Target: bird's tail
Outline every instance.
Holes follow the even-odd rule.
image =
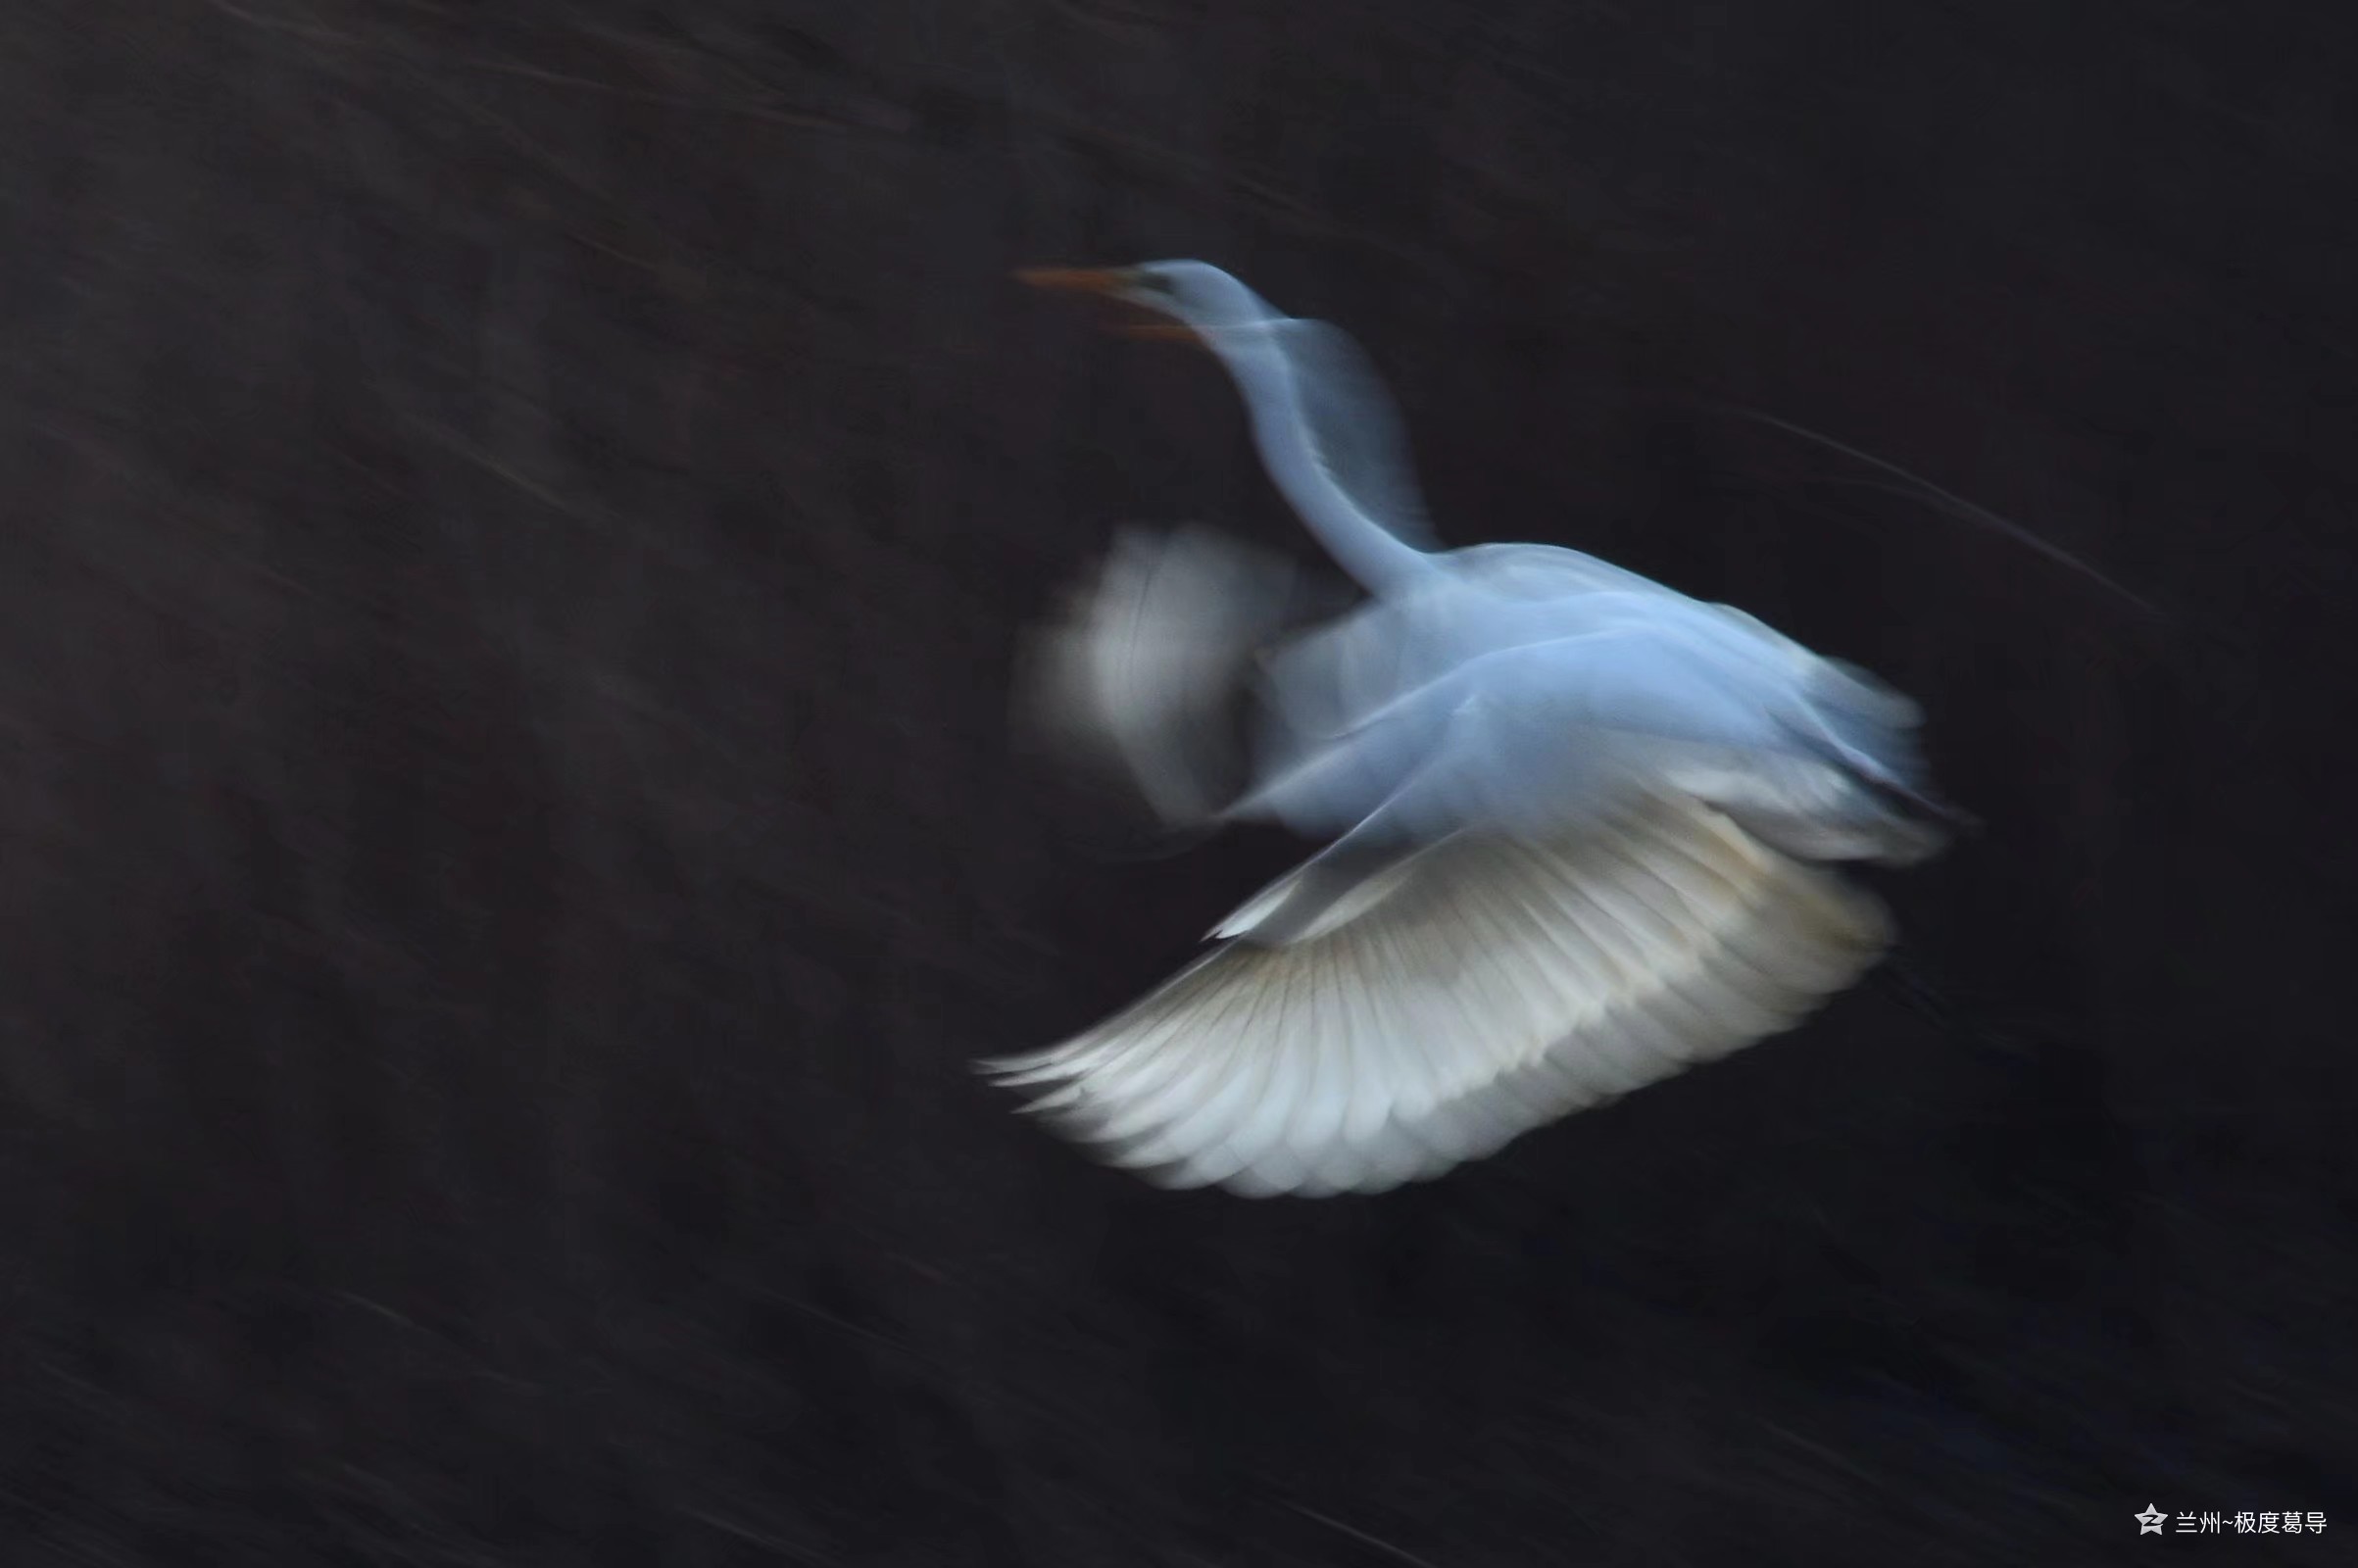
[[[1921,710],[1913,701],[1863,669],[1839,661],[1814,657],[1798,699],[1783,715],[1796,751],[1753,756],[1740,768],[1699,768],[1691,787],[1769,845],[1800,858],[1817,860],[1870,860],[1892,865],[1914,864],[1941,851],[1952,834],[1975,827],[1972,816],[1941,799],[1933,789],[1920,741]]]
[[[1237,797],[1249,766],[1241,732],[1256,654],[1301,614],[1303,584],[1293,565],[1199,525],[1169,531],[1123,529],[1098,575],[1071,594],[1061,613],[1035,634],[1019,687],[1027,728],[1048,740],[1065,761],[1112,779],[1143,803],[1166,834],[1204,829]]]

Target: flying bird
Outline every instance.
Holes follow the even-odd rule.
[[[1258,452],[1279,492],[1365,597],[1344,614],[1296,630],[1288,568],[1207,529],[1128,533],[1043,641],[1031,700],[1066,738],[1120,773],[1170,829],[1275,822],[1325,846],[1222,920],[1207,954],[1129,1008],[1054,1048],[978,1064],[1065,1134],[1155,1183],[1255,1196],[1376,1193],[1488,1155],[1522,1133],[1791,1028],[1877,962],[1892,933],[1881,901],[1831,869],[1834,862],[1914,863],[1940,849],[1955,816],[1928,792],[1914,703],[1859,668],[1817,655],[1738,609],[1695,600],[1576,550],[1528,544],[1436,545],[1396,408],[1362,352],[1334,325],[1284,316],[1225,270],[1192,260],[1100,270],[1035,270],[1028,281],[1110,297],[1217,355],[1244,399]],[[1243,741],[1226,719],[1235,693],[1251,697]]]

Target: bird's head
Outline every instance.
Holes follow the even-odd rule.
[[[1114,269],[1031,268],[1018,272],[1019,279],[1038,287],[1094,294],[1148,312],[1163,319],[1123,328],[1133,335],[1186,338],[1205,344],[1207,335],[1222,329],[1252,325],[1274,318],[1279,314],[1237,279],[1217,267],[1194,260],[1172,260]]]

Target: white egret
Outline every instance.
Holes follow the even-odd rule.
[[[1259,452],[1281,494],[1369,598],[1330,622],[1282,638],[1283,569],[1206,530],[1129,535],[1048,645],[1041,694],[1063,727],[1117,760],[1170,826],[1273,820],[1328,845],[1215,927],[1218,947],[1130,1008],[1059,1046],[981,1066],[1100,1156],[1170,1187],[1219,1186],[1249,1196],[1380,1191],[1490,1153],[1519,1134],[1791,1027],[1872,966],[1891,939],[1884,906],[1823,862],[1920,860],[1944,839],[1915,748],[1916,706],[1858,669],[1817,656],[1738,610],[1695,600],[1574,550],[1526,544],[1435,550],[1397,412],[1355,344],[1332,325],[1285,317],[1222,270],[1179,260],[1111,270],[1029,272],[1031,282],[1095,291],[1160,314],[1219,357],[1244,397]],[[1214,701],[1238,677],[1251,681],[1258,710],[1246,784],[1223,800]]]

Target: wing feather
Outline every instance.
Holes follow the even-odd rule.
[[[1107,1159],[1173,1187],[1219,1186],[1243,1195],[1367,1193],[1437,1175],[1554,1118],[1619,1096],[1792,1026],[1875,962],[1890,935],[1880,903],[1832,874],[1759,843],[1708,805],[1669,796],[1649,798],[1603,825],[1540,843],[1463,834],[1419,854],[1392,893],[1351,920],[1282,947],[1237,941],[1218,948],[1133,1007],[1059,1047],[985,1066],[1004,1083],[1037,1093],[1034,1103],[1056,1125]]]

